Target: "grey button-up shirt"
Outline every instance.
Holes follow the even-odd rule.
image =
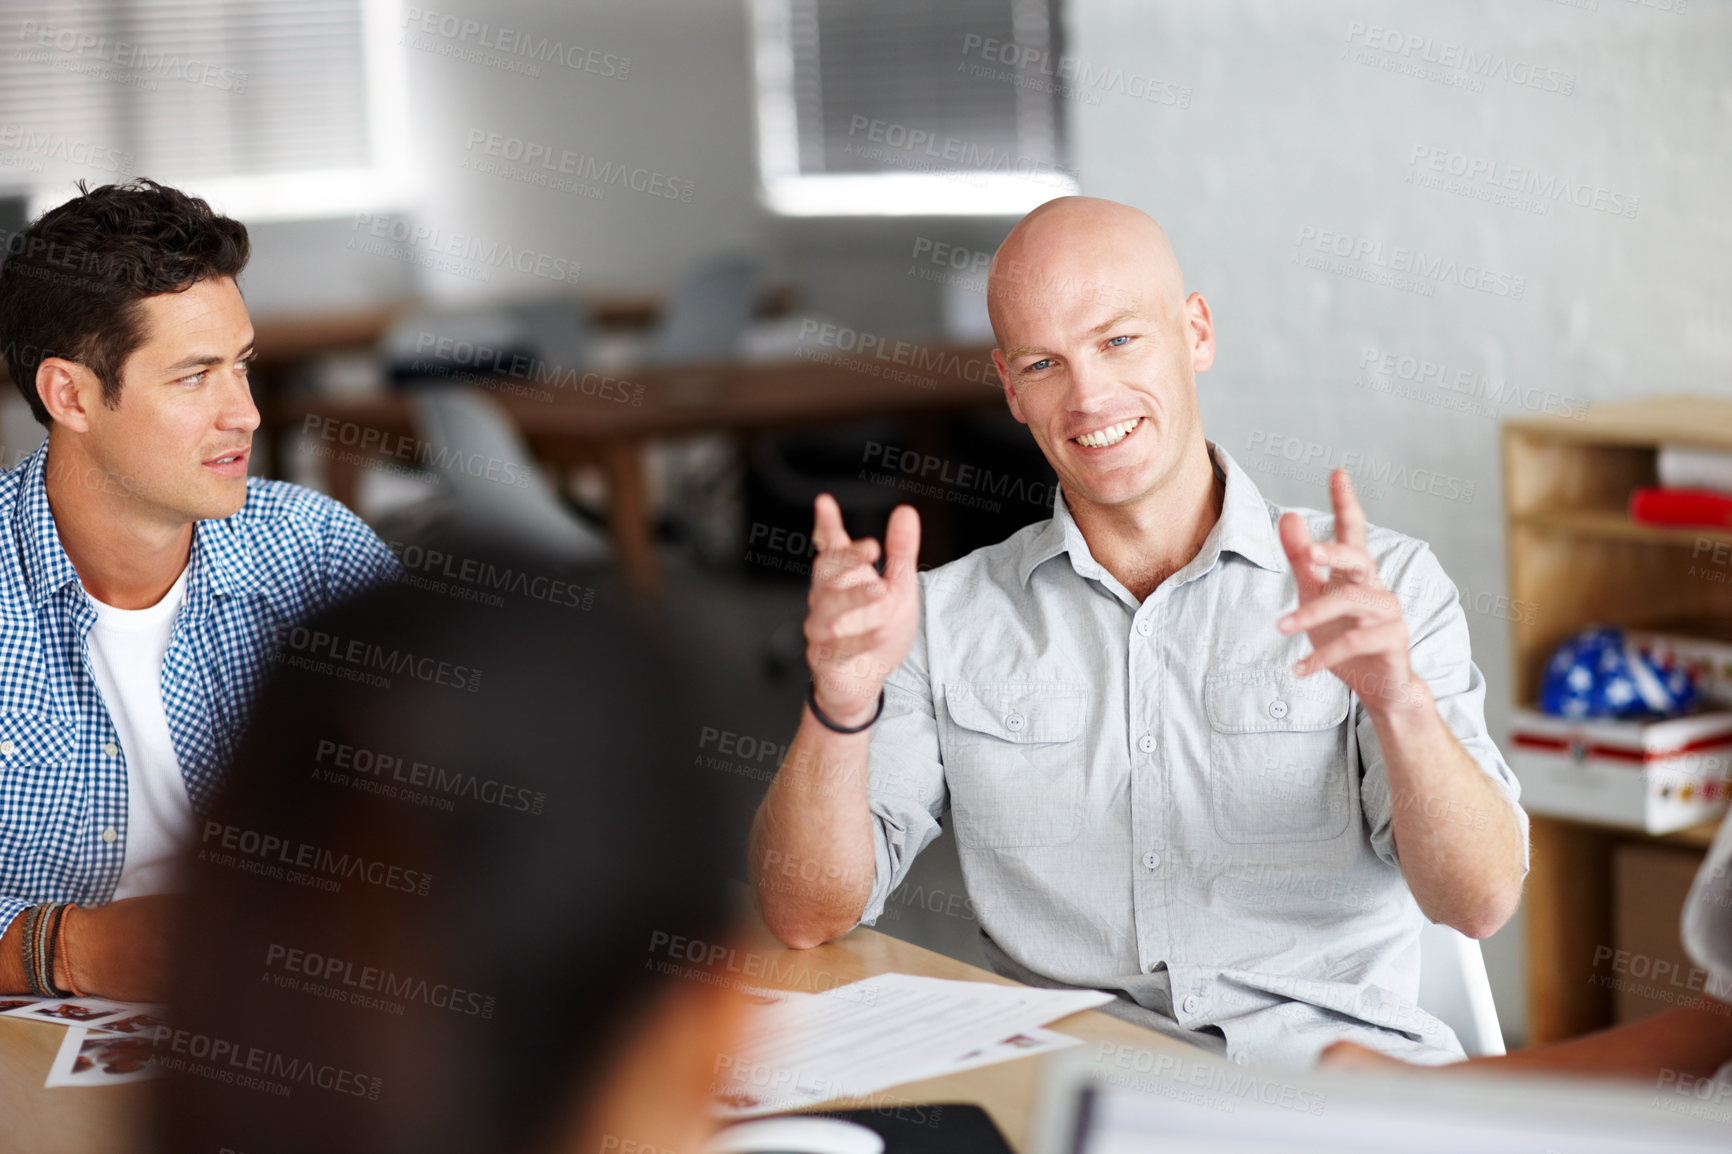
[[[1109,989],[1121,995],[1114,1012],[1244,1060],[1306,1065],[1326,1043],[1345,1036],[1421,1062],[1461,1056],[1453,1031],[1416,1007],[1422,915],[1401,874],[1392,835],[1392,798],[1376,731],[1358,699],[1329,672],[1300,680],[1290,667],[1311,649],[1305,635],[1282,636],[1274,622],[1297,604],[1296,586],[1275,530],[1281,513],[1221,448],[1211,447],[1226,488],[1222,514],[1197,556],[1140,603],[1093,558],[1060,493],[1051,519],[921,576],[920,630],[904,663],[890,677],[870,753],[870,806],[876,826],[876,881],[862,920],[873,923],[949,809],[965,878],[995,968],[1028,982]],[[1483,677],[1470,659],[1467,625],[1455,589],[1424,542],[1372,526],[1367,543],[1387,586],[1402,598],[1416,671],[1427,680],[1448,727],[1515,806],[1518,784],[1486,731]],[[1332,516],[1300,509],[1316,537],[1332,536]],[[1436,820],[1483,821],[1487,815],[1441,814]]]

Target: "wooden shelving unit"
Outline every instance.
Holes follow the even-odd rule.
[[[1660,444],[1686,444],[1732,452],[1732,400],[1691,397],[1665,397],[1589,409],[1583,420],[1525,419],[1505,423],[1502,442],[1510,595],[1533,610],[1512,623],[1513,688],[1518,705],[1536,702],[1546,661],[1559,643],[1591,622],[1646,627],[1677,619],[1732,617],[1732,585],[1704,578],[1701,542],[1732,543],[1732,531],[1658,528],[1633,523],[1625,511],[1633,489],[1657,483],[1656,458]],[[1526,893],[1530,1045],[1554,1041],[1612,1024],[1612,992],[1594,981],[1594,949],[1613,942],[1612,855],[1625,842],[1704,847],[1718,823],[1660,837],[1535,814],[1532,821],[1532,866]]]

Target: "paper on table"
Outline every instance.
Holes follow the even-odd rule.
[[[108,1023],[141,1014],[162,1015],[162,1007],[144,1003],[131,1003],[91,996],[65,998],[36,999],[26,1004],[12,1004],[23,1000],[7,998],[8,1007],[0,1016],[17,1017],[64,1026],[106,1027]]]
[[[1011,1040],[1048,1022],[1111,1001],[1111,994],[1092,990],[1050,990],[1024,986],[938,979],[904,974],[885,974],[820,993],[791,998],[756,1011],[746,1047],[733,1059],[718,1090],[718,1114],[744,1116],[790,1109],[842,1097],[858,1097],[890,1086],[1021,1055],[1029,1051]],[[988,1051],[998,1056],[974,1061]]]
[[[1050,1053],[1081,1044],[1082,1039],[1037,1027],[1001,1040],[991,1045],[958,1057],[944,1072],[952,1073],[1024,1057]]]
[[[110,1085],[157,1077],[163,1072],[153,1057],[151,1039],[142,1036],[130,1037],[75,1026],[68,1029],[45,1082],[45,1087]]]

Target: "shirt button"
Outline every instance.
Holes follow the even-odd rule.
[[[1158,853],[1149,850],[1142,858],[1143,863],[1149,870],[1154,870],[1159,867],[1161,859]]]
[[[15,743],[9,740],[0,741],[0,756],[12,756],[16,751]]]
[[[118,831],[113,827],[107,827],[101,834],[102,840],[106,843],[112,843],[116,841],[118,837]]]
[[[1287,703],[1278,699],[1269,703],[1268,708],[1268,712],[1271,717],[1278,720],[1283,718],[1287,715],[1288,711]]]
[[[1027,721],[1020,713],[1013,712],[1004,717],[1004,723],[1007,729],[1013,732],[1019,732],[1023,730]]]
[[[1148,637],[1152,632],[1152,624],[1146,619],[1138,621],[1135,627],[1137,632],[1144,637]]]
[[[119,748],[115,742],[108,742],[103,745],[102,750],[105,756],[112,758],[118,756]]]
[[[1240,1065],[1246,1065],[1249,1061],[1249,1055],[1244,1051],[1237,1051],[1231,1057],[1233,1062]]]
[[[1155,747],[1155,739],[1150,735],[1145,734],[1138,740],[1138,748],[1145,754],[1154,752]]]
[[[1196,993],[1185,996],[1181,1004],[1182,1011],[1188,1015],[1194,1015],[1200,1012],[1203,1007],[1203,1001]]]

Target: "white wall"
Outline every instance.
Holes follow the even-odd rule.
[[[580,5],[528,0],[456,0],[419,8],[486,25],[486,31],[444,35],[403,19],[396,28],[408,82],[406,117],[411,176],[401,215],[426,231],[406,244],[370,234],[370,220],[344,219],[253,224],[257,252],[246,290],[256,313],[303,313],[417,295],[446,300],[495,300],[565,293],[610,296],[663,292],[695,262],[713,252],[764,247],[764,216],[754,197],[753,103],[743,0],[586,0]],[[592,162],[658,176],[655,194],[581,178],[581,158],[569,180],[601,196],[559,190],[512,177],[553,180],[565,151]],[[504,29],[578,48],[576,68],[493,47],[513,42]],[[497,135],[512,150],[543,147],[555,156],[555,169],[492,157],[469,139],[474,132]],[[675,182],[690,182],[690,199],[659,195]],[[475,172],[465,161],[502,163],[507,173]]]
[[[1207,430],[1243,463],[1271,465],[1270,444],[1369,455],[1374,469],[1438,471],[1461,500],[1393,487],[1365,500],[1372,519],[1430,541],[1450,575],[1491,611],[1469,614],[1477,661],[1490,679],[1493,731],[1501,737],[1508,709],[1508,627],[1492,597],[1506,593],[1497,421],[1524,413],[1524,400],[1483,402],[1487,414],[1455,412],[1428,402],[1464,396],[1427,380],[1414,399],[1357,386],[1368,348],[1444,365],[1446,385],[1482,374],[1534,392],[1525,401],[1553,407],[1663,392],[1732,393],[1732,5],[1691,0],[1616,0],[1464,0],[1458,3],[1224,0],[1201,4],[1139,0],[1070,0],[1068,52],[1092,70],[1152,76],[1191,88],[1187,109],[1102,90],[1072,102],[1074,160],[1086,191],[1147,209],[1170,230],[1191,287],[1207,294],[1221,345],[1215,368],[1199,381]],[[1412,162],[1417,147],[1451,152],[1587,187],[1588,208],[1550,199],[1544,214],[1411,183],[1432,170]],[[1320,256],[1307,229],[1349,236],[1347,266],[1376,273],[1371,257],[1350,257],[1362,239],[1393,260],[1397,246],[1507,275],[1490,293],[1438,282],[1429,296],[1294,262],[1300,255]],[[1445,42],[1497,59],[1522,80],[1538,65],[1539,88],[1486,78],[1483,91],[1391,70],[1427,55],[1444,60]],[[1524,1014],[1519,923],[1486,944],[1506,1031],[1520,1036]],[[1320,468],[1314,479],[1254,474],[1275,501],[1327,506]],[[1360,24],[1433,41],[1406,54],[1367,46]],[[1634,197],[1634,217],[1609,212]]]
[[[541,76],[527,77],[414,49],[408,53],[418,219],[447,233],[463,233],[582,264],[576,288],[613,294],[660,291],[706,254],[763,245],[763,215],[754,198],[753,98],[743,0],[600,0],[572,6],[525,0],[465,5],[464,15],[584,47],[601,55],[590,71],[540,64]],[[465,161],[502,161],[469,141],[477,131],[593,158],[597,166],[647,170],[666,179],[648,193],[572,175],[564,178],[601,191],[600,199],[464,169]],[[448,297],[531,295],[560,289],[550,278],[503,273],[487,284],[436,274],[427,280],[429,291]],[[563,177],[556,169],[506,162],[511,172]],[[662,195],[688,184],[690,200]]]

